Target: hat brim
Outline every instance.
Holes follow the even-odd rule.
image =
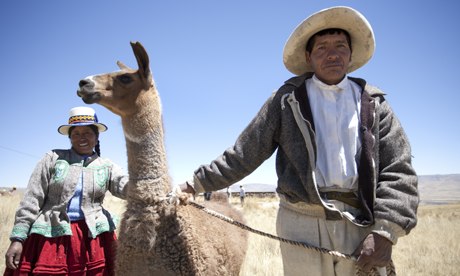
[[[69,133],[69,129],[72,127],[80,126],[84,126],[95,125],[98,129],[99,132],[104,132],[108,129],[106,125],[99,123],[79,123],[77,124],[66,125],[62,125],[58,128],[58,132],[63,135],[68,135]]]
[[[352,50],[351,60],[347,71],[348,73],[356,70],[361,67],[369,61],[373,54],[375,49],[375,40],[372,28],[366,18],[360,13],[352,8],[340,6],[322,10],[310,16],[297,26],[286,42],[283,53],[283,61],[286,68],[295,75],[301,75],[308,72],[313,72],[313,69],[309,63],[307,63],[305,54],[307,42],[313,35],[322,30],[332,28],[337,28],[342,29],[348,32],[351,38]]]

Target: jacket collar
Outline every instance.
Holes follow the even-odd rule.
[[[315,73],[309,72],[300,76],[296,76],[289,79],[285,81],[285,85],[286,84],[292,85],[297,88],[303,85],[307,79],[312,78],[314,74]],[[351,80],[356,83],[360,86],[362,90],[366,90],[372,95],[377,93],[383,95],[384,95],[384,93],[378,89],[368,86],[365,80],[364,79],[352,77],[348,76],[348,79]]]
[[[70,161],[71,164],[76,163],[82,163],[83,160],[84,167],[88,165],[99,157],[96,153],[92,152],[94,153],[90,156],[86,157],[79,154],[72,148],[70,150],[70,157],[68,161]]]

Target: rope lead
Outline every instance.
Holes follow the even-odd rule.
[[[203,211],[228,223],[232,224],[238,227],[256,234],[260,235],[276,240],[293,245],[317,251],[317,252],[330,255],[355,261],[357,260],[354,256],[323,248],[314,246],[304,242],[295,241],[283,238],[267,233],[254,229],[244,224],[234,220],[230,218],[207,208],[192,201],[187,203],[194,207]]]

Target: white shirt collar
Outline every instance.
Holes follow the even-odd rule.
[[[338,92],[342,91],[348,87],[349,83],[348,77],[346,76],[344,77],[342,81],[335,85],[329,85],[323,82],[316,77],[316,75],[313,75],[312,79],[314,84],[321,90],[326,90]]]

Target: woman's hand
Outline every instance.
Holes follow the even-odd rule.
[[[5,262],[7,267],[14,270],[17,269],[20,261],[21,253],[22,255],[23,246],[22,242],[18,241],[12,241],[5,255]]]

